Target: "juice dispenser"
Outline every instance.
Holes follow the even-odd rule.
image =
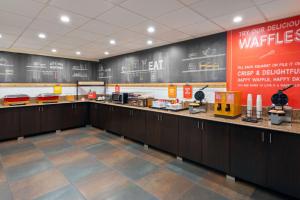
[[[236,117],[240,115],[241,113],[241,93],[237,91],[229,91],[227,92],[216,92],[215,95],[215,100],[214,111],[215,115],[219,116],[228,117]]]

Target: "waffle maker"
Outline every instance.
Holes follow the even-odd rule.
[[[206,85],[194,94],[194,98],[197,100],[193,103],[190,103],[189,106],[189,111],[192,115],[193,114],[204,112],[207,112],[207,104],[208,103],[204,102],[205,97],[205,93],[202,91],[209,86],[208,85]]]
[[[284,122],[286,122],[291,123],[292,119],[292,114],[293,110],[291,107],[287,106],[288,102],[288,96],[283,92],[293,87],[295,85],[290,85],[278,91],[276,94],[272,95],[271,100],[273,105],[269,108],[268,115],[269,113],[269,119],[270,119],[272,124],[279,125]]]

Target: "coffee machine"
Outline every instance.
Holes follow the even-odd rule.
[[[288,101],[288,97],[286,94],[282,93],[288,89],[293,87],[293,85],[290,85],[280,90],[278,90],[278,92],[271,97],[272,105],[268,110],[268,112],[269,118],[272,124],[279,125],[284,122],[292,123],[292,115],[293,111],[292,107],[288,106],[287,107]]]

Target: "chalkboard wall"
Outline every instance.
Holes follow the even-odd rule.
[[[35,55],[16,53],[4,52],[0,52],[0,82],[6,82],[23,83],[21,82],[56,83],[58,82],[63,83],[75,83],[78,79],[79,81],[92,80],[96,80],[95,74],[98,62],[85,61],[53,57]]]
[[[226,47],[227,37],[226,32],[217,34],[182,42],[128,54],[100,60],[96,75],[98,80],[105,81],[108,83],[159,83],[168,82],[172,83],[181,82],[226,82]]]

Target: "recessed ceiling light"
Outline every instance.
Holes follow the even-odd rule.
[[[46,38],[46,35],[43,33],[39,33],[38,36],[39,38],[44,39]]]
[[[147,43],[148,45],[152,45],[153,43],[153,41],[152,40],[148,40]]]
[[[111,41],[110,39],[110,44],[115,45],[116,43],[116,41],[112,39]]]
[[[76,51],[76,55],[81,55],[81,52],[80,51]]]
[[[51,52],[56,53],[58,51],[56,49],[52,49]]]
[[[2,34],[0,34],[0,38],[2,38]]]
[[[148,33],[154,33],[155,32],[155,28],[152,26],[151,26],[147,28]]]
[[[244,19],[240,16],[237,16],[233,18],[233,21],[234,23],[238,23],[242,21]]]
[[[105,55],[109,55],[109,52],[107,51],[104,52]]]
[[[70,22],[70,18],[67,16],[66,15],[62,15],[60,18],[60,20],[64,23],[69,23]]]

